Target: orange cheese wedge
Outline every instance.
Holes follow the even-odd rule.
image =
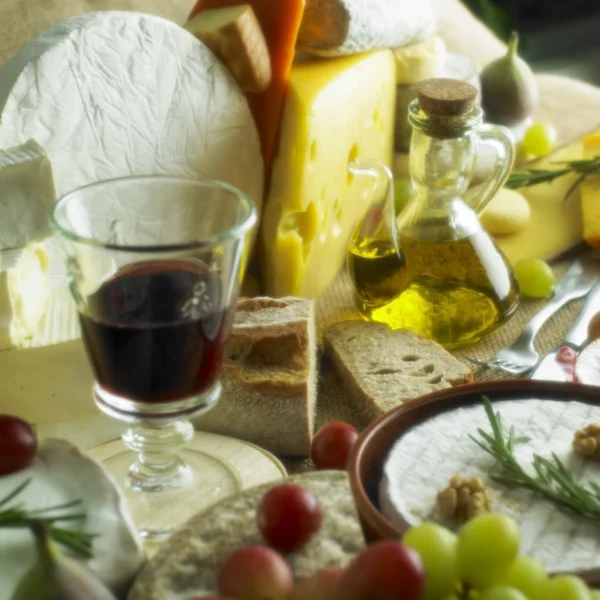
[[[596,249],[600,249],[600,176],[585,179],[581,184],[580,190],[583,225],[583,236],[585,241]],[[583,159],[591,159],[600,155],[600,135],[594,134],[585,137],[583,141]]]
[[[294,58],[296,42],[302,19],[304,8],[304,0],[248,0],[243,3],[251,6],[262,29],[270,53],[272,75],[270,83],[266,90],[260,93],[248,93],[247,98],[259,132],[265,167],[265,191],[268,187],[270,168],[277,141],[279,124],[281,119],[291,66]],[[221,8],[240,5],[240,0],[198,0],[189,17],[190,20],[204,10]]]

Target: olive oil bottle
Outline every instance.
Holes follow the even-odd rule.
[[[410,329],[449,348],[475,342],[509,317],[515,311],[519,298],[518,287],[508,261],[479,223],[477,214],[505,181],[512,164],[512,143],[502,128],[481,125],[481,110],[473,106],[474,94],[465,83],[434,79],[411,106],[409,119],[413,127],[410,161],[411,175],[417,193],[397,221],[394,209],[393,186],[389,170],[378,162],[360,159],[350,166],[355,173],[374,176],[385,189],[380,201],[373,204],[357,228],[350,242],[347,265],[355,288],[358,307],[365,318],[386,323],[395,329]],[[498,155],[497,166],[493,176],[469,202],[464,199],[474,166],[475,153],[480,140],[495,145]],[[454,98],[452,107],[448,97]]]

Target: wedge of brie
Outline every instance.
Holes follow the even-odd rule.
[[[49,235],[48,218],[50,208],[55,199],[55,189],[51,163],[43,148],[34,140],[30,139],[25,144],[0,151],[0,249],[17,248],[33,241],[38,241]]]
[[[15,250],[5,250],[0,253],[0,350],[24,346],[39,333],[41,323],[46,312],[50,293],[48,274],[50,257],[45,247],[39,243],[32,243],[23,249]]]

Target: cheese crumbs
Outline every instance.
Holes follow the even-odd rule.
[[[484,481],[481,477],[466,478],[456,475],[451,478],[448,486],[438,492],[436,500],[436,507],[438,512],[443,518],[456,520],[461,522],[465,522],[476,516],[490,511],[491,505],[491,498]]]
[[[600,462],[600,424],[590,424],[575,432],[574,438],[572,444],[572,448],[574,453]]]

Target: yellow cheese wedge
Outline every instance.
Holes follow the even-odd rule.
[[[395,58],[396,68],[396,80],[398,85],[409,85],[417,83],[427,79],[439,77],[443,69],[446,56],[446,47],[444,41],[438,36],[432,36],[426,40],[419,42],[393,50]]]
[[[286,296],[319,297],[336,277],[345,261],[348,239],[370,202],[373,181],[369,178],[353,176],[348,170],[349,161],[359,157],[380,160],[389,167],[392,163],[395,98],[395,60],[390,50],[335,59],[296,64],[292,69],[280,132],[279,153],[274,163],[270,191],[263,214],[262,234],[263,281],[264,293],[271,296]]]
[[[583,225],[583,236],[585,241],[595,248],[600,249],[600,177],[595,177],[583,181],[580,188]],[[583,147],[584,159],[590,159],[600,155],[600,135],[597,134],[584,137]]]
[[[518,192],[507,188],[501,188],[490,201],[480,214],[479,218],[482,225],[487,232],[493,235],[510,235],[521,231],[526,225],[530,219],[531,211],[528,203],[524,196]]]

